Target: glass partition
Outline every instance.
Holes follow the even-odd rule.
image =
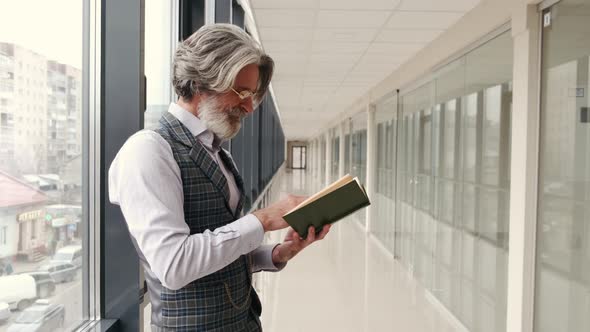
[[[330,129],[331,135],[330,134],[331,140],[331,166],[330,183],[338,179],[339,171],[339,158],[340,152],[339,148],[340,142],[339,131],[335,128],[331,130]]]
[[[394,251],[395,204],[396,194],[395,196],[396,180],[395,174],[396,156],[396,148],[395,144],[397,135],[397,105],[398,99],[396,94],[383,100],[376,105],[375,121],[376,125],[377,145],[376,149],[375,190],[375,194],[374,201],[370,208],[373,209],[373,219],[371,232],[392,252]]]
[[[352,121],[347,119],[344,123],[344,140],[345,148],[344,163],[345,161],[344,169],[344,173],[347,174],[351,174],[352,152],[352,138],[351,140],[352,134],[351,136],[352,128]]]
[[[366,112],[360,112],[352,118],[351,129],[351,165],[350,174],[357,177],[362,185],[366,187],[367,157],[367,116]],[[365,225],[366,219],[366,211],[363,209],[354,214],[354,215],[361,224]]]
[[[470,330],[481,331],[505,331],[507,279],[509,193],[510,183],[510,150],[512,99],[512,41],[509,32],[505,32],[434,73],[432,81],[402,94],[400,101],[397,170],[397,178],[395,255],[436,298]]]
[[[590,83],[590,0],[563,0],[543,13],[544,17],[550,17],[550,23],[544,25],[542,32],[542,74],[539,183],[538,188],[538,213],[536,259],[535,331],[590,331],[590,207]],[[496,172],[489,172],[495,178]]]

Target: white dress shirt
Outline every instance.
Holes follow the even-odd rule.
[[[142,130],[130,137],[117,154],[109,170],[109,195],[111,203],[120,205],[131,235],[136,241],[151,270],[165,287],[178,290],[193,281],[215,272],[230,264],[242,255],[251,253],[254,272],[262,270],[275,271],[284,268],[284,263],[277,267],[272,263],[272,250],[276,245],[261,245],[264,233],[261,223],[252,213],[222,227],[197,234],[190,235],[190,230],[184,219],[184,197],[180,169],[173,156],[172,150],[167,141],[153,130]],[[173,102],[168,111],[187,127],[217,163],[225,176],[230,190],[230,207],[235,210],[238,203],[240,194],[233,175],[225,166],[218,155],[220,142],[214,134],[210,132],[198,118]]]

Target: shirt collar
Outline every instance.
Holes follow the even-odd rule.
[[[174,102],[172,102],[169,107],[168,112],[178,119],[184,126],[188,128],[192,135],[197,138],[200,142],[208,148],[211,149],[217,150],[221,144],[221,140],[208,129],[206,127],[204,123],[196,116],[187,110],[183,108]]]

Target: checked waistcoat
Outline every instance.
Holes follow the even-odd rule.
[[[260,302],[251,282],[252,277],[250,255],[243,255],[219,271],[194,281],[178,291],[165,288],[151,271],[145,260],[141,258],[146,274],[146,280],[152,304],[152,331],[208,331],[212,332],[239,331],[261,331],[259,316],[261,312]],[[243,182],[230,158],[223,149],[219,152],[222,160],[231,171],[242,194],[235,212],[231,210],[229,204],[229,189],[226,178],[219,167],[204,148],[184,125],[171,114],[167,112],[160,118],[159,126],[155,131],[170,144],[175,160],[179,165],[183,187],[185,220],[189,227],[191,235],[204,232],[207,228],[211,231],[234,221],[240,217],[243,200]]]

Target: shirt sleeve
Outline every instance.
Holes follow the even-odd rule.
[[[190,230],[184,219],[184,198],[180,170],[174,158],[169,144],[156,132],[145,130],[133,135],[121,149],[109,169],[109,195],[111,203],[120,205],[131,235],[136,241],[141,252],[150,266],[151,270],[165,287],[172,289],[180,289],[195,280],[215,272],[230,264],[240,256],[251,252],[260,246],[264,233],[261,223],[254,215],[249,214],[229,224],[211,231],[190,235]]]
[[[288,264],[286,263],[274,264],[272,260],[272,252],[276,246],[280,244],[264,244],[259,247],[251,252],[252,260],[252,271],[255,272],[263,271],[276,272],[280,271]]]

